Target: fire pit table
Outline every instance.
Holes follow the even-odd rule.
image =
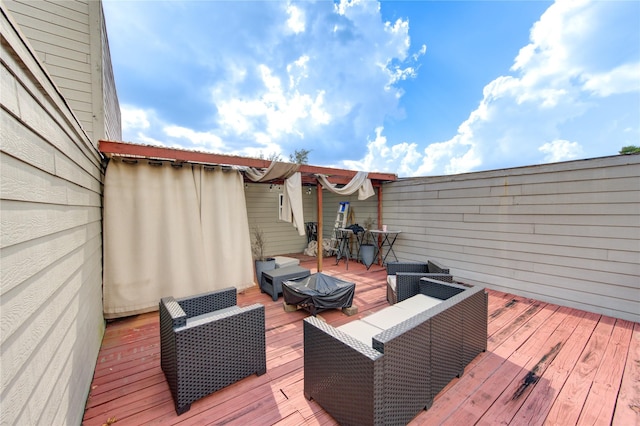
[[[328,309],[341,308],[351,308],[355,290],[355,283],[346,281],[321,273],[316,273],[307,277],[283,281],[282,286],[283,296],[285,304],[301,307],[307,310],[314,316],[320,311]]]

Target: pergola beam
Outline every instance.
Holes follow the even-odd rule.
[[[143,158],[192,163],[240,166],[259,168],[267,168],[271,164],[271,160],[260,159],[222,154],[208,153],[174,148],[143,145],[112,141],[99,140],[99,151],[109,158],[113,155],[136,158]],[[299,171],[303,174],[303,184],[316,184],[315,179],[309,178],[316,174],[327,175],[332,183],[346,184],[356,175],[357,171],[342,169],[301,164]],[[381,181],[397,181],[397,175],[391,173],[369,172],[367,177],[379,185]]]

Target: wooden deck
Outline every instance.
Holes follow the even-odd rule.
[[[480,355],[468,366],[460,379],[456,379],[438,395],[431,409],[422,412],[409,424],[414,425],[450,424],[455,425],[488,424],[595,424],[640,425],[640,324],[558,306],[489,290],[488,351]],[[277,425],[336,425],[335,421],[315,402],[306,400],[303,395],[303,358],[302,319],[309,314],[304,311],[285,313],[281,298],[276,302],[255,287],[238,295],[238,305],[243,306],[258,302],[266,306],[267,373],[261,376],[251,376],[192,404],[191,410],[179,417],[175,414],[173,402],[159,363],[159,320],[156,312],[108,322],[84,416],[84,425],[201,424]],[[347,272],[344,262],[336,266],[334,258],[324,259],[323,271],[357,283],[354,303],[360,311],[351,318],[336,310],[319,314],[330,324],[339,325],[386,307],[385,270],[375,265],[368,271],[360,264],[350,261]],[[303,258],[302,266],[315,270],[315,259]]]

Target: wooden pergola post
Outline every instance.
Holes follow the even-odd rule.
[[[378,225],[379,229],[381,228],[383,223],[382,204],[382,185],[378,185],[377,188],[378,188],[377,197],[377,207]],[[378,256],[378,264],[382,266],[382,255],[381,251],[379,251]],[[380,240],[381,236],[379,234],[378,236],[378,240]],[[380,241],[376,242],[379,246],[380,242]]]
[[[323,226],[323,219],[322,186],[319,182],[317,188],[317,272],[322,272],[323,252],[323,234],[322,230]]]

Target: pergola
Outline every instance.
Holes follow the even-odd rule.
[[[195,151],[173,148],[127,143],[115,141],[99,140],[99,151],[107,158],[114,156],[137,159],[141,159],[216,166],[238,166],[265,169],[271,165],[271,160]],[[323,197],[322,190],[323,186],[318,180],[317,175],[325,175],[330,183],[336,185],[346,185],[356,175],[357,171],[351,170],[302,164],[298,170],[301,174],[303,186],[317,186],[317,207],[318,229],[323,229]],[[377,191],[377,209],[378,223],[382,223],[382,184],[386,182],[397,181],[397,175],[391,173],[369,172],[368,177]],[[322,250],[318,249],[317,270],[322,272]],[[317,233],[318,247],[322,247],[322,232]],[[276,184],[283,184],[282,178],[263,183]]]

